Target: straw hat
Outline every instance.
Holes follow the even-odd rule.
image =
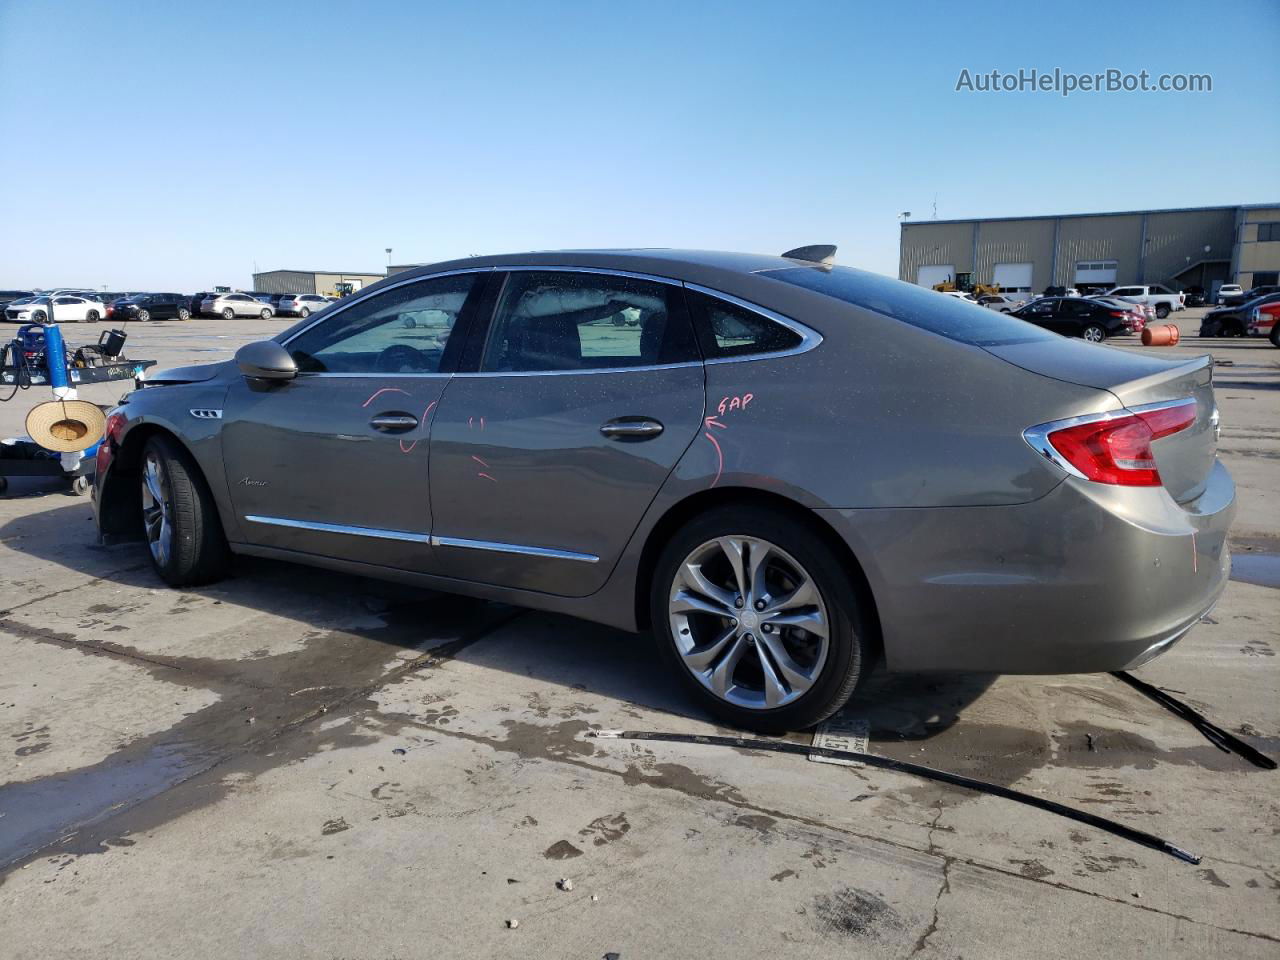
[[[92,403],[80,400],[55,400],[36,405],[29,412],[26,419],[26,430],[31,439],[44,449],[61,453],[70,453],[87,449],[102,439],[105,426],[105,415],[99,407]]]

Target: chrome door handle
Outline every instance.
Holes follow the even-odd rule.
[[[635,419],[621,419],[607,422],[600,427],[600,433],[609,439],[644,439],[654,437],[662,433],[664,429],[663,424],[655,420],[642,418]]]
[[[373,417],[369,422],[372,427],[380,431],[393,433],[407,431],[417,426],[419,421],[416,417],[406,414],[386,414]]]

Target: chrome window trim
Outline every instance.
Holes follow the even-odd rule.
[[[398,372],[345,372],[323,371],[307,371],[297,373],[297,379],[312,378],[382,379],[395,378],[449,378],[457,374],[446,372],[418,373]]]
[[[682,286],[684,282],[673,278],[603,267],[536,265],[501,265],[493,268],[498,271],[521,272],[552,272],[589,273],[655,282],[678,287]]]
[[[1124,418],[1136,414],[1190,404],[1197,405],[1195,397],[1185,397],[1170,401],[1163,401],[1056,420],[1034,425],[1023,430],[1023,438],[1038,455],[1054,463],[1068,474],[1083,480],[1089,479],[1059,452],[1048,439],[1050,433],[1063,429],[1080,425]]]
[[[716,289],[685,281],[685,288],[734,305],[759,315],[790,330],[801,337],[801,344],[786,350],[708,359],[704,361],[707,365],[745,362],[794,356],[805,353],[819,346],[823,341],[822,335],[816,331],[797,321],[762,306]]]
[[[484,274],[493,272],[495,268],[491,266],[483,267],[464,268],[411,277],[350,298],[344,303],[331,305],[331,309],[316,312],[314,321],[296,332],[291,334],[287,340],[280,341],[281,345],[287,347],[292,341],[306,333],[311,329],[321,323],[327,322],[354,306],[373,296],[414,283],[451,276],[470,274]]]
[[[463,378],[517,377],[544,376],[618,374],[648,372],[702,366],[704,361],[696,360],[675,363],[611,368],[612,367],[553,370],[527,371],[482,371],[456,372],[453,376]]]
[[[595,555],[565,550],[460,538],[432,536],[430,540],[432,547],[449,547],[488,551],[543,558],[569,560],[594,564],[601,559]]]
[[[409,532],[357,526],[298,520],[258,515],[245,515],[244,520],[255,523],[326,533],[332,533],[418,543],[430,544],[432,539],[430,535]]]

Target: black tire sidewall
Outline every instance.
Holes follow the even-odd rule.
[[[220,312],[224,320],[233,320],[235,315],[234,312],[231,308],[227,308]]]
[[[227,562],[227,546],[213,498],[194,460],[174,438],[160,434],[147,439],[140,462],[144,465],[151,455],[157,459],[167,481],[172,542],[167,564],[159,564],[148,547],[148,554],[158,575],[171,586],[195,585],[218,579],[224,574]]]
[[[652,632],[661,655],[693,698],[713,713],[737,727],[771,733],[808,728],[839,710],[874,663],[859,592],[832,549],[809,525],[783,513],[752,506],[727,506],[713,509],[689,522],[671,538],[657,561],[650,590],[650,616]],[[815,686],[797,701],[771,710],[750,710],[718,699],[690,673],[676,647],[669,623],[668,598],[677,568],[695,547],[724,535],[754,536],[770,541],[794,557],[814,579],[830,617],[830,637],[827,661]]]

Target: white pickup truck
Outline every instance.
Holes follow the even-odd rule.
[[[1157,318],[1164,319],[1172,312],[1185,309],[1185,294],[1172,291],[1162,285],[1136,285],[1120,286],[1106,292],[1105,296],[1122,299],[1129,302],[1141,304],[1153,307]]]

